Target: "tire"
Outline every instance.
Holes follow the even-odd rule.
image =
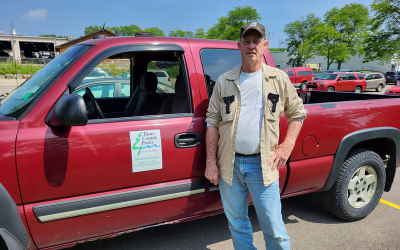
[[[330,92],[334,92],[335,91],[333,87],[328,87],[326,91]]]
[[[350,151],[342,165],[336,180],[331,189],[320,194],[324,208],[334,215],[346,221],[355,221],[363,219],[372,212],[377,205],[383,193],[386,177],[384,165],[382,160],[379,155],[372,151],[360,148],[357,148]]]
[[[362,93],[362,91],[361,87],[357,86],[356,88],[355,86],[354,92],[357,93]]]
[[[383,88],[383,85],[381,84],[380,83],[376,89],[376,92],[381,92]]]
[[[300,90],[305,91],[307,89],[306,84],[306,82],[302,82],[300,86]]]

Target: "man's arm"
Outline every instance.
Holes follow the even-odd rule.
[[[209,181],[215,185],[217,185],[220,174],[219,168],[218,168],[217,164],[216,157],[218,142],[218,128],[217,128],[213,126],[208,126],[206,132],[206,151],[207,155],[206,164],[205,176]]]
[[[272,156],[269,161],[269,166],[272,166],[271,169],[274,170],[284,166],[290,155],[294,147],[297,138],[302,126],[302,122],[298,120],[292,120],[288,125],[288,129],[286,137],[283,143],[275,147],[275,152]]]

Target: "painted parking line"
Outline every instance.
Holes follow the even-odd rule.
[[[400,210],[400,206],[390,202],[386,201],[382,199],[380,199],[380,202],[385,204],[391,206]]]

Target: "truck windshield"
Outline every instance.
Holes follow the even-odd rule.
[[[69,67],[74,61],[77,58],[90,48],[89,46],[81,45],[71,47],[57,57],[18,87],[2,100],[0,102],[0,120],[9,120],[10,118],[15,119],[19,117],[29,106],[36,97],[65,69]]]
[[[335,80],[338,74],[325,74],[318,80]]]

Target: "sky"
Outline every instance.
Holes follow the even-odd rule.
[[[163,30],[167,37],[171,30],[178,29],[195,32],[197,28],[202,28],[206,31],[216,23],[219,17],[225,16],[236,7],[248,5],[256,9],[262,18],[259,22],[264,25],[267,32],[271,32],[270,43],[271,48],[286,47],[282,43],[286,37],[283,31],[285,24],[302,18],[311,13],[321,17],[329,10],[335,7],[340,8],[352,2],[348,0],[310,0],[306,1],[288,0],[261,0],[253,2],[249,1],[227,0],[154,0],[150,1],[142,0],[121,1],[117,0],[99,0],[95,1],[81,0],[33,0],[0,0],[2,4],[2,12],[0,16],[0,30],[5,35],[10,34],[11,22],[18,35],[27,36],[37,36],[41,34],[72,35],[76,38],[83,35],[85,27],[98,25],[115,26],[124,26],[134,24],[142,28],[157,27]],[[372,4],[373,0],[354,0],[355,3],[361,3],[368,7]]]

